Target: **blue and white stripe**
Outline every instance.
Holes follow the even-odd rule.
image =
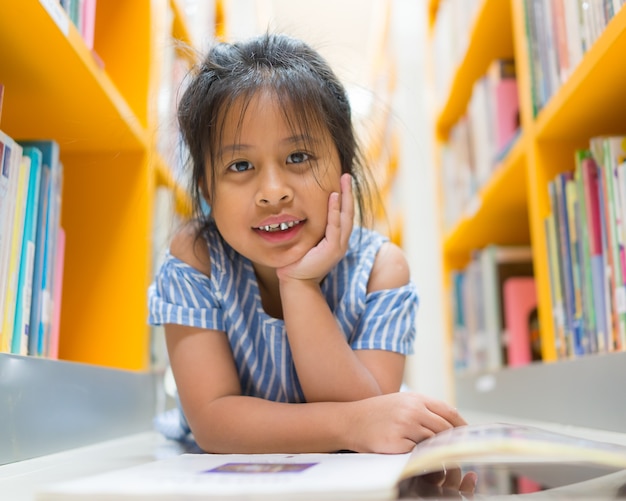
[[[209,246],[211,262],[211,278],[206,276],[173,256],[167,255],[149,291],[149,322],[155,325],[171,323],[222,331],[227,334],[240,379],[243,394],[283,402],[304,402],[304,397],[298,379],[288,342],[283,321],[271,317],[264,312],[254,271],[250,261],[236,253],[221,237],[215,227],[211,227],[206,235]],[[348,342],[354,350],[377,349],[409,354],[413,353],[418,303],[417,291],[413,283],[399,288],[366,293],[367,285],[376,254],[386,239],[377,233],[366,229],[355,229],[351,236],[348,253],[322,282],[322,291]]]

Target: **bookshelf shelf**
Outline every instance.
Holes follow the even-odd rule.
[[[503,56],[513,56],[516,64],[521,131],[517,142],[483,187],[463,219],[443,235],[443,268],[445,273],[464,269],[473,253],[491,245],[527,245],[531,247],[538,304],[542,362],[534,362],[521,370],[506,367],[496,371],[456,374],[457,403],[468,409],[487,409],[504,414],[524,415],[522,407],[535,410],[533,418],[546,419],[547,406],[540,402],[560,395],[561,381],[566,382],[573,371],[588,371],[583,375],[596,387],[603,386],[603,382],[625,376],[622,362],[625,353],[593,353],[562,358],[556,350],[546,227],[546,218],[552,211],[548,185],[558,174],[576,170],[576,151],[589,148],[590,139],[604,135],[626,135],[626,101],[624,97],[626,38],[626,9],[622,5],[601,30],[596,23],[592,29],[599,33],[576,67],[535,116],[533,112],[532,79],[531,70],[534,63],[528,37],[532,32],[527,25],[527,1],[547,15],[552,5],[552,1],[512,0],[484,0],[479,3],[476,19],[467,32],[467,50],[453,77],[447,98],[441,112],[435,116],[434,135],[437,148],[444,151],[449,131],[461,120],[470,101],[474,83],[483,75],[492,61]],[[612,411],[606,393],[602,393],[604,401],[592,404],[593,413],[584,413],[587,426],[608,426],[617,431],[626,431],[622,422],[597,416]],[[575,421],[567,415],[579,409],[578,390],[569,384],[562,400],[556,397],[559,419]],[[526,395],[529,381],[539,386],[545,376],[547,388],[538,397]],[[441,2],[430,2],[428,13],[436,17],[431,23],[435,30],[439,29],[437,15],[442,9]],[[484,377],[491,377],[494,389],[487,397],[481,386]],[[447,289],[453,286],[448,274],[444,279]],[[435,46],[437,33],[430,33]],[[539,50],[550,51],[544,45]]]
[[[446,100],[437,117],[436,127],[439,138],[444,139],[448,136],[450,129],[464,113],[470,98],[474,82],[485,72],[489,63],[495,58],[507,58],[513,56],[513,46],[511,34],[511,23],[510,2],[501,0],[483,0],[482,5],[478,11],[473,23],[466,52],[457,69],[450,85]]]
[[[9,2],[3,8],[3,14],[0,18],[3,48],[0,54],[0,77],[7,90],[3,108],[3,123],[10,124],[11,132],[15,137],[55,137],[64,144],[64,151],[123,150],[141,150],[146,147],[147,139],[144,127],[110,77],[97,63],[95,58],[85,45],[75,27],[69,22],[66,36],[44,8],[35,1]]]

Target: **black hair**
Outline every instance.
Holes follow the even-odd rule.
[[[311,127],[326,127],[339,153],[342,173],[351,173],[360,225],[368,226],[373,216],[372,202],[375,191],[361,153],[353,126],[350,106],[345,89],[324,58],[304,42],[286,35],[267,33],[246,41],[233,43],[218,43],[211,48],[202,62],[198,64],[190,74],[191,78],[179,102],[178,109],[179,126],[190,156],[192,207],[193,216],[202,219],[203,188],[208,180],[211,191],[215,188],[214,170],[206,168],[206,162],[215,165],[217,146],[220,141],[226,112],[236,100],[243,99],[243,111],[252,97],[260,90],[269,90],[276,96],[289,123],[298,125],[305,130]],[[207,170],[212,179],[205,179]],[[210,200],[215,193],[208,193]]]

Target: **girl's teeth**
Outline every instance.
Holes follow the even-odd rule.
[[[278,224],[279,223],[264,226],[260,227],[260,229],[267,232],[284,231],[291,228],[300,222],[296,221],[291,221],[289,222],[285,222]]]

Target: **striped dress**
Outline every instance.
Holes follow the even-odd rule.
[[[215,226],[210,226],[205,237],[210,244],[211,276],[207,276],[168,253],[149,289],[149,324],[158,325],[170,323],[222,331],[227,335],[239,376],[243,394],[275,401],[297,403],[305,400],[296,372],[286,334],[284,321],[267,315],[262,306],[257,280],[251,262],[236,252],[222,239]],[[346,255],[322,282],[321,289],[348,343],[354,350],[377,349],[409,354],[413,352],[418,304],[417,289],[412,282],[400,288],[378,291],[367,294],[367,284],[376,255],[386,238],[371,230],[354,228]]]

